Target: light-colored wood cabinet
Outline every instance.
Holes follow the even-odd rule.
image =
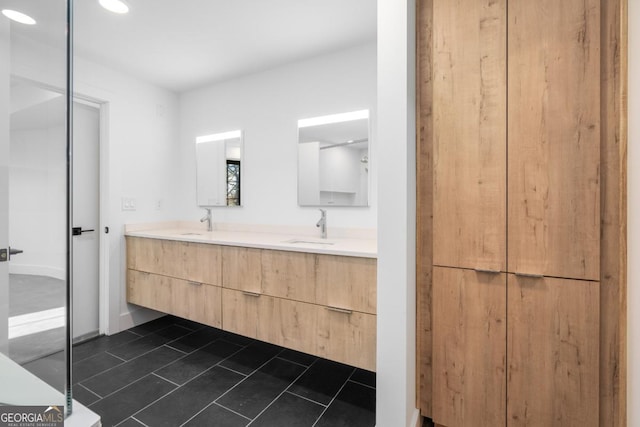
[[[317,355],[326,358],[372,371],[376,370],[376,315],[353,311],[336,309],[332,307],[318,306],[320,310],[318,336],[318,346]]]
[[[325,255],[317,255],[317,279],[315,297],[318,304],[371,314],[376,314],[377,293],[376,280],[376,259]]]
[[[599,280],[600,252],[600,115],[600,0],[509,0],[508,102],[508,183],[508,230],[508,268],[510,272],[542,274],[547,276]]]
[[[376,341],[376,259],[228,246],[184,243],[152,239],[127,237],[127,298],[129,302],[203,323],[246,336],[369,370],[375,370]],[[222,286],[215,286],[191,277],[190,273],[199,278],[206,278]],[[197,258],[198,267],[189,258],[191,254]],[[180,260],[186,263],[181,267]]]
[[[482,273],[466,269],[435,267],[433,273],[433,299],[438,302],[433,306],[433,364],[436,368],[433,379],[433,421],[444,426],[505,426],[506,396],[506,351],[507,323],[506,274]]]
[[[506,265],[506,80],[506,0],[433,1],[433,101],[432,106],[433,124],[433,265],[505,271]]]
[[[223,329],[235,333],[252,338],[258,338],[258,329],[260,306],[260,299],[261,295],[257,293],[251,293],[247,291],[239,291],[223,288],[222,291],[222,303]]]
[[[546,278],[531,278],[508,275],[508,309],[507,372],[509,396],[507,407],[508,426],[599,426],[599,327],[600,321],[599,298],[599,283],[590,281]]]
[[[131,269],[153,273],[220,286],[221,282],[221,261],[220,246],[179,241],[133,237],[127,237],[127,266]]]
[[[216,327],[221,327],[222,323],[221,300],[221,288],[216,286],[150,273],[127,269],[127,300],[132,303]]]
[[[315,272],[316,254],[228,246],[222,248],[223,270],[223,287],[308,302],[315,302],[315,289],[316,285]]]
[[[614,263],[616,255],[624,255],[624,177],[619,162],[625,160],[625,144],[620,142],[624,101],[620,59],[622,2],[541,0],[433,1],[418,2],[418,79],[420,92],[418,134],[418,251],[431,259],[418,258],[419,404],[422,414],[447,427],[475,425],[546,426],[617,425],[624,408],[619,376],[624,357],[619,337],[624,306],[623,262]],[[601,255],[608,242],[614,256]]]

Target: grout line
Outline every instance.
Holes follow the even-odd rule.
[[[256,416],[247,426],[248,427],[273,405],[291,386],[296,383],[298,379],[306,373],[313,364],[315,364],[315,360],[311,365],[307,367],[277,396],[259,413]]]
[[[73,391],[73,387],[81,387],[90,393],[94,395],[100,399],[97,400],[101,400],[102,398],[101,396],[91,390],[79,383],[77,383],[72,385],[72,389]],[[96,403],[98,401],[91,403],[92,404]],[[89,406],[88,404],[87,406]]]
[[[135,416],[154,404],[163,399],[174,392],[178,390],[181,386],[178,386],[178,387],[171,390],[150,403],[142,408],[141,408],[128,417],[127,418],[131,417],[132,418],[146,426],[147,425],[136,418],[135,417]],[[153,373],[152,373],[148,375],[153,375]],[[164,378],[158,377],[160,378],[164,380]],[[143,377],[144,378],[147,376]]]
[[[240,381],[222,394],[216,399],[213,401],[216,403],[231,391],[247,380],[248,378],[267,364],[277,357],[277,355],[276,355],[265,362],[256,369],[249,375],[247,375]],[[237,372],[225,367],[221,365],[216,365],[229,370],[233,372]]]
[[[240,375],[246,378],[246,377],[250,376],[248,375],[230,368],[220,364],[219,362],[218,364],[214,365]]]
[[[344,383],[335,395],[331,400],[317,419],[311,427],[315,427],[320,420],[324,415],[328,409],[332,404],[340,393],[344,388],[347,383],[351,378],[356,371],[356,367],[355,369],[354,367],[352,372]]]
[[[108,351],[104,351],[104,353],[109,355],[120,360],[124,362],[127,362],[127,360],[113,354]],[[89,358],[85,359],[83,360],[88,360]],[[117,366],[119,366],[118,364]],[[102,372],[104,372],[103,370]]]
[[[214,401],[213,401],[207,405],[201,410],[196,413],[188,419],[183,423],[179,426],[181,427],[185,425],[195,418],[200,414],[210,407],[214,405],[215,405],[223,409],[233,413],[249,421],[251,421],[251,419],[242,414],[239,413],[218,403]]]
[[[300,366],[303,367],[307,368],[314,364],[315,363],[315,359],[311,364],[307,365],[294,361],[284,358],[279,355],[275,357],[278,358],[284,361],[290,362]]]
[[[179,387],[183,386],[179,384],[164,377],[158,374],[155,371],[150,374],[153,375],[174,385],[179,388]]]
[[[376,387],[374,386],[357,381],[356,381],[352,379],[351,379],[346,380],[356,384],[366,387],[371,389],[376,390]]]
[[[150,427],[144,423],[133,416],[128,417],[132,419],[133,419],[137,422],[139,423],[145,427]],[[126,419],[125,420],[126,422]]]
[[[290,391],[288,389],[284,391],[287,393],[293,395],[297,397],[308,401],[322,406],[326,408],[329,405],[324,404],[314,400]]]
[[[186,355],[190,354],[196,351],[198,350],[194,350],[193,352],[187,352],[183,350],[177,348],[170,345],[170,343],[174,342],[175,340],[169,343],[164,345],[165,346],[172,349],[180,352]]]

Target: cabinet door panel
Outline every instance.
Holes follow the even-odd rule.
[[[227,246],[222,248],[223,282],[224,287],[247,291],[257,293],[262,293],[262,284],[261,249],[249,248],[241,247]]]
[[[136,270],[154,273],[178,278],[186,280],[193,280],[219,286],[221,282],[220,247],[216,245],[202,244],[187,242],[146,238],[127,237],[127,263],[128,267]]]
[[[318,304],[373,314],[376,314],[376,299],[377,263],[376,259],[340,256],[317,255],[316,300]]]
[[[153,274],[129,269],[127,272],[127,301],[139,305],[163,312],[169,313],[172,305],[172,298],[171,283],[168,277]]]
[[[247,294],[241,291],[222,288],[222,322],[224,330],[232,332],[252,338],[258,338],[258,329],[260,300],[262,296]]]
[[[260,299],[258,334],[258,339],[278,345],[311,354],[315,354],[317,346],[318,312],[322,308],[315,305],[278,298],[263,296]]]
[[[599,426],[599,282],[544,278],[530,278],[508,275],[508,389],[507,418],[509,426],[547,426],[578,427]]]
[[[506,274],[480,273],[470,270],[434,267],[433,286],[433,391],[433,421],[448,426],[505,426],[506,392]]]
[[[262,261],[262,292],[268,295],[312,303],[315,302],[315,262],[316,258],[314,254],[294,252],[267,250],[261,250]]]
[[[541,274],[548,276],[594,280],[599,280],[600,194],[600,0],[513,0],[509,2],[508,121],[508,256],[510,272]]]
[[[171,314],[218,328],[222,327],[221,298],[221,288],[217,286],[213,286],[196,282],[185,281],[175,279],[172,287],[173,305]]]
[[[445,266],[490,269],[504,272],[506,265],[506,60],[506,0],[454,0],[438,0],[433,3],[433,133],[434,184],[433,205],[433,264]]]
[[[372,371],[376,371],[376,316],[371,314],[335,310],[330,307],[320,307],[319,318],[317,355],[325,358]]]

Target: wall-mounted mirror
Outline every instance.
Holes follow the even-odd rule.
[[[298,205],[303,206],[368,206],[369,202],[369,110],[351,112],[298,120]]]
[[[196,137],[197,204],[202,207],[217,206],[241,206],[242,148],[242,132],[238,130]]]

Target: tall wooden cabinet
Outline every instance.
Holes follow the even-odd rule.
[[[419,408],[441,426],[602,426],[600,379],[610,366],[601,367],[601,217],[606,214],[601,199],[605,123],[612,125],[602,106],[602,57],[611,50],[601,48],[611,35],[602,35],[610,7],[599,0],[431,0],[418,2],[418,88],[419,92],[418,163],[418,286]]]

